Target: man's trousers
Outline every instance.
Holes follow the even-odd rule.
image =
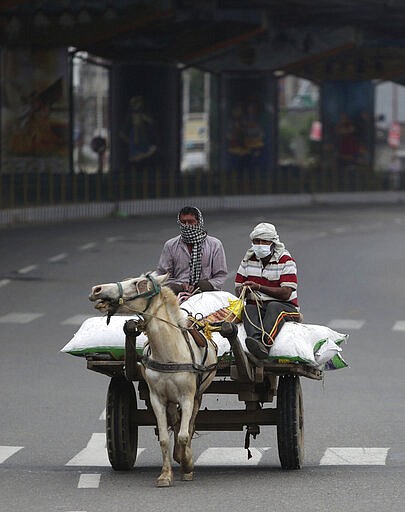
[[[270,301],[261,303],[261,306],[254,304],[246,304],[243,313],[243,321],[247,336],[262,341],[266,344],[271,345],[279,332],[283,324],[287,321],[300,321],[301,315],[297,309],[289,303],[277,301]],[[266,334],[264,336],[262,330],[263,328]]]

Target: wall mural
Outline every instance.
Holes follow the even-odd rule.
[[[224,166],[227,171],[234,171],[241,172],[246,169],[255,170],[259,169],[263,171],[271,169],[273,165],[275,154],[274,150],[275,94],[274,82],[265,74],[249,77],[245,75],[225,77],[223,85],[223,97],[225,101],[225,109],[224,130],[225,134],[224,149]]]
[[[135,164],[147,163],[145,162],[154,155],[157,149],[156,143],[155,122],[153,117],[150,113],[146,111],[144,104],[144,97],[141,95],[130,97],[128,108],[128,112],[125,123],[120,132],[121,137],[127,145],[128,162]]]
[[[135,176],[143,177],[146,173],[149,181],[153,182],[156,172],[160,173],[161,179],[177,167],[178,151],[178,82],[179,76],[177,68],[168,66],[128,65],[120,64],[113,67],[112,74],[112,85],[114,92],[112,96],[112,125],[118,128],[112,132],[112,160],[113,170],[117,172],[131,173]]]
[[[2,113],[1,117],[2,127],[2,159],[1,172],[10,173],[44,171],[61,172],[68,170],[69,126],[67,83],[68,70],[66,49],[44,51],[16,50],[2,50],[2,79],[1,87]]]
[[[321,91],[321,104],[323,124],[323,145],[324,161],[336,169],[371,167],[373,158],[374,116],[374,88],[371,81],[331,81],[323,83]]]

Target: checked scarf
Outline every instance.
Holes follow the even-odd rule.
[[[185,243],[192,244],[192,249],[190,261],[189,285],[195,285],[200,279],[202,264],[202,242],[206,239],[207,235],[206,231],[203,228],[203,220],[202,213],[196,208],[198,215],[198,225],[189,225],[180,222],[180,218],[178,216],[178,223],[180,227],[181,238]]]

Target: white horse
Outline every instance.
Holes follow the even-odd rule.
[[[163,462],[161,473],[156,482],[156,486],[163,487],[170,486],[173,482],[173,474],[170,454],[169,435],[169,426],[174,430],[174,446],[173,457],[179,463],[184,480],[193,480],[193,463],[191,443],[195,428],[195,422],[203,394],[215,376],[217,359],[217,346],[209,340],[204,347],[198,346],[188,332],[186,315],[179,307],[176,297],[170,288],[163,286],[168,276],[158,276],[153,272],[139,277],[127,279],[117,283],[100,284],[92,288],[89,299],[96,302],[95,307],[106,312],[110,316],[116,313],[121,314],[133,313],[141,316],[142,320],[139,327],[147,336],[149,343],[145,348],[142,369],[143,376],[149,387],[151,404],[156,417]]]

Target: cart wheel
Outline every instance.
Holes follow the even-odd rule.
[[[110,463],[114,470],[128,470],[132,468],[135,462],[137,454],[138,436],[138,425],[135,424],[134,418],[137,408],[137,403],[135,391],[133,384],[122,378],[115,377],[111,379],[107,394],[106,415],[106,428],[107,450]]]
[[[299,377],[292,375],[281,375],[279,379],[277,394],[277,434],[279,458],[283,469],[301,469],[304,458],[304,416],[302,392]]]

